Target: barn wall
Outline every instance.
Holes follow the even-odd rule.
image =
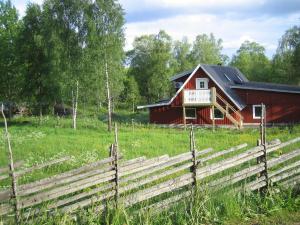
[[[150,123],[163,124],[183,124],[183,108],[181,107],[177,107],[166,106],[162,107],[154,107],[149,109],[150,111]],[[192,108],[196,108],[197,119],[187,119],[186,122],[188,124],[192,123],[193,124],[212,124],[212,121],[210,115],[211,111],[210,107],[189,107]],[[231,125],[232,123],[225,117],[224,119],[216,120],[215,119],[215,124],[220,125]]]
[[[295,122],[300,123],[300,94],[284,93],[273,92],[265,91],[251,90],[239,89],[235,89],[236,92],[247,105],[247,107],[241,111],[244,118],[244,123],[259,123],[259,119],[253,119],[253,115],[252,106],[263,103],[267,106],[267,123],[291,123]]]

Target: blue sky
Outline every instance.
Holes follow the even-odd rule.
[[[266,49],[267,55],[270,57],[275,53],[279,39],[286,30],[294,25],[300,25],[300,0],[119,0],[125,10],[126,16],[126,50],[130,49],[133,41],[136,36],[147,34],[158,33],[159,29],[163,29],[175,39],[180,41],[185,35],[191,43],[195,40],[196,35],[204,33],[214,33],[217,38],[223,38],[224,53],[230,56],[238,49],[242,42],[246,40],[255,41],[263,45]],[[27,1],[16,0],[11,0],[19,11],[23,16]],[[43,0],[31,0],[34,2],[41,4]]]

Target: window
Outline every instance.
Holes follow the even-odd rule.
[[[208,79],[206,78],[196,78],[196,89],[208,89]]]
[[[262,106],[260,105],[253,105],[253,118],[256,119],[261,119],[262,111]]]
[[[186,115],[186,119],[196,119],[196,109],[194,108],[186,108],[185,111]]]
[[[224,115],[219,109],[215,108],[214,109],[214,119],[220,120],[224,119]],[[212,110],[211,108],[211,119],[213,119]]]

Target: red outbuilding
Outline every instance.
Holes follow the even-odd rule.
[[[138,109],[149,108],[150,122],[157,124],[186,124],[209,125],[233,125],[240,128],[246,125],[255,125],[259,124],[262,111],[261,104],[266,105],[266,119],[268,124],[283,124],[300,123],[300,87],[296,86],[250,81],[237,69],[232,67],[215,65],[205,65],[201,64],[194,69],[173,76],[170,80],[174,85],[176,92],[172,99],[163,100],[153,104],[138,107]]]

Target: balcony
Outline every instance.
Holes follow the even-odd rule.
[[[212,89],[203,89],[199,90],[184,90],[183,93],[183,104],[186,106],[206,105],[211,105],[213,102],[214,90]]]

